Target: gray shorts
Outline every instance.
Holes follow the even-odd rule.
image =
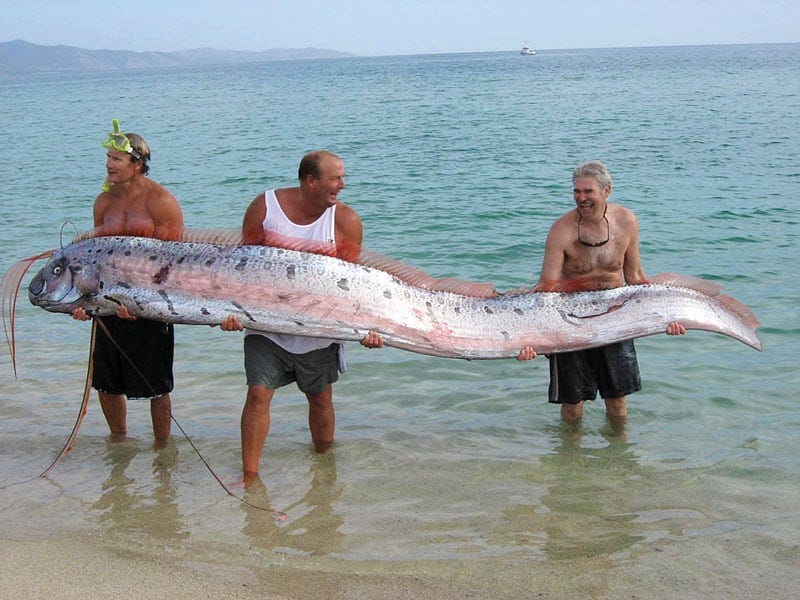
[[[594,400],[599,390],[602,399],[618,398],[641,390],[640,374],[633,339],[591,349],[550,355],[550,374],[549,403],[577,404],[582,401]]]
[[[301,354],[294,354],[287,351],[270,339],[261,335],[251,334],[244,338],[244,357],[247,385],[262,385],[272,390],[296,382],[302,393],[321,393],[328,385],[338,381],[338,353],[340,345],[334,342],[328,347]]]

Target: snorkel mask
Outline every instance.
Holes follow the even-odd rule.
[[[127,136],[120,131],[120,125],[118,119],[112,119],[112,124],[114,131],[109,133],[102,145],[102,147],[115,150],[126,153],[130,155],[137,160],[141,160],[141,154],[133,148]],[[112,184],[106,180],[102,187],[102,191],[106,192],[111,189]]]

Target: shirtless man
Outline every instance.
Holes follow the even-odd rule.
[[[172,325],[133,317],[125,306],[120,306],[116,316],[98,317],[104,326],[97,333],[93,358],[94,371],[92,385],[97,391],[102,409],[113,437],[126,436],[126,397],[149,397],[154,435],[157,442],[163,442],[169,437],[171,426],[171,402],[169,393],[173,387],[172,363],[173,359],[174,333]],[[107,151],[106,169],[107,179],[94,204],[94,235],[101,236],[119,235],[148,237],[165,240],[179,240],[184,224],[181,208],[175,197],[165,188],[147,177],[150,148],[142,137],[134,133],[120,133],[115,119],[114,130],[103,144]],[[91,318],[81,307],[73,311],[73,319],[84,320]]]
[[[332,385],[343,370],[343,345],[336,340],[268,333],[247,329],[244,344],[245,366],[248,388],[241,419],[241,439],[244,482],[252,481],[257,474],[261,455],[270,425],[270,405],[276,388],[295,382],[306,396],[309,406],[308,422],[315,450],[322,454],[331,447],[334,438],[335,420]],[[339,194],[345,186],[345,171],[342,159],[330,152],[318,149],[303,156],[298,169],[299,186],[269,190],[260,194],[251,202],[244,216],[242,230],[244,244],[266,244],[276,235],[305,240],[327,246],[336,257],[355,262],[361,250],[363,231],[361,219],[354,209],[339,201]],[[367,348],[383,347],[383,340],[377,332],[371,331],[360,341]],[[232,314],[221,325],[221,330],[232,331],[244,329],[242,323]]]
[[[639,250],[639,228],[635,214],[629,209],[607,202],[612,190],[612,180],[604,164],[597,160],[581,164],[573,173],[573,190],[576,207],[555,221],[548,234],[540,279],[532,291],[554,291],[567,292],[599,290],[647,283],[648,279],[642,267]],[[582,418],[584,401],[593,400],[599,391],[605,402],[608,418],[618,418],[627,416],[626,396],[642,389],[633,339],[597,348],[550,355],[549,402],[561,404],[561,419],[572,421]],[[667,335],[685,335],[685,327],[674,321],[667,328]],[[535,347],[528,346],[519,353],[518,360],[529,360],[536,357]]]

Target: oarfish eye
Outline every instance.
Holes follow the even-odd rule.
[[[53,267],[53,274],[57,276],[61,274],[63,272],[63,268],[61,265],[57,265]]]

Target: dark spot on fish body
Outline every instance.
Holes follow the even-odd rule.
[[[294,265],[288,265],[286,268],[286,273],[287,279],[291,280],[295,279],[296,275],[296,266]]]
[[[248,320],[255,322],[256,321],[249,312],[245,309],[243,305],[242,305],[237,302],[231,302],[234,307],[242,312]]]
[[[294,321],[295,325],[296,325],[301,328],[305,328],[305,324],[302,322],[298,321]]]
[[[124,255],[126,256],[130,256],[131,255],[131,251],[130,250],[126,250],[128,251],[125,251]]]
[[[106,296],[108,295],[104,296],[104,299],[114,303],[119,306],[121,306],[121,302],[110,296]]]
[[[522,316],[524,315],[524,311],[519,308],[514,308],[513,311],[516,314],[520,316]]]
[[[130,285],[126,283],[121,281],[117,281],[116,285],[119,287],[126,289],[130,289],[131,287]]]
[[[337,283],[337,286],[341,289],[345,291],[350,291],[349,283],[348,280],[343,278],[344,279],[340,279]]]
[[[150,255],[149,260],[154,261],[158,260],[158,255],[153,254],[155,255]]]
[[[154,284],[161,284],[165,282],[168,278],[169,275],[170,265],[168,264],[161,267],[157,273],[153,276],[152,280]]]
[[[248,262],[248,257],[244,256],[239,259],[239,261],[234,268],[235,268],[236,271],[244,271],[246,266]]]
[[[98,289],[100,290],[104,289],[105,285],[104,281],[100,280],[98,284]]]
[[[505,331],[502,331],[500,332],[504,339],[510,339],[510,335],[509,332]]]
[[[174,315],[178,315],[178,313],[174,310],[174,306],[170,298],[168,293],[163,290],[159,290],[158,293],[167,302],[167,306],[170,313]]]
[[[455,306],[454,308],[454,312],[457,314],[461,314],[462,310],[460,306]]]
[[[209,267],[213,265],[215,261],[215,257],[214,259],[213,257],[206,260],[205,265],[207,267]]]
[[[183,264],[184,260],[185,262],[186,257],[185,255],[181,255],[176,261],[177,264]]]
[[[392,294],[390,290],[384,290],[383,294],[385,298],[390,299],[392,298]]]
[[[484,306],[484,312],[488,314],[494,314],[494,311],[492,310],[488,306]]]
[[[207,316],[211,314],[205,307],[201,307],[200,311],[201,313],[202,314]]]

